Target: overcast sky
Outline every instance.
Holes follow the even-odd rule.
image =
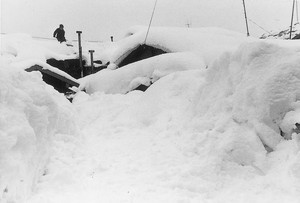
[[[47,37],[51,38],[54,30],[62,23],[65,27],[67,40],[77,39],[76,30],[82,30],[84,39],[87,40],[108,40],[112,34],[118,40],[127,28],[136,25],[148,25],[151,15],[155,0],[1,0],[1,33],[27,33],[33,36]],[[188,23],[192,27],[200,27],[215,26],[225,28],[239,32],[246,33],[242,0],[158,0],[152,24],[154,26],[174,26],[185,27]],[[258,37],[265,32],[263,29],[270,31],[271,30],[288,28],[291,20],[292,0],[245,0],[249,22],[250,35]],[[295,22],[298,20],[295,12]],[[254,22],[263,28],[260,29]]]

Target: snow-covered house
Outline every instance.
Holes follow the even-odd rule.
[[[155,27],[151,28],[147,36],[147,28],[137,26],[129,29],[122,40],[112,43],[102,43],[98,47],[94,47],[97,59],[110,64],[107,69],[85,78],[81,79],[81,88],[92,94],[95,91],[103,91],[109,93],[125,93],[140,87],[144,89],[156,81],[160,78],[173,72],[194,69],[206,69],[217,58],[226,51],[232,50],[236,48],[241,44],[248,41],[254,41],[254,38],[247,38],[242,34],[218,28],[185,28]]]
[[[160,78],[175,71],[194,69],[204,69],[208,67],[212,61],[217,58],[225,51],[232,50],[244,42],[254,40],[244,37],[242,34],[218,28],[199,28],[195,29],[187,28],[172,28],[152,27],[146,38],[147,28],[138,26],[128,29],[124,38],[116,42],[100,43],[83,43],[83,56],[85,65],[81,71],[79,64],[78,55],[78,49],[76,44],[72,47],[52,41],[34,39],[28,35],[20,34],[7,35],[2,36],[3,45],[2,53],[11,55],[11,66],[21,67],[27,71],[38,70],[43,74],[44,81],[51,85],[60,92],[67,92],[70,86],[78,87],[82,83],[79,89],[84,89],[91,93],[96,89],[111,92],[107,88],[111,89],[114,92],[120,92],[124,93],[136,89],[141,89],[145,90],[151,84]],[[84,77],[91,73],[86,69],[91,63],[88,50],[95,50],[94,56],[95,66],[98,71],[104,68],[109,67],[92,76],[81,78],[82,72]],[[106,74],[121,75],[121,80],[117,77],[118,82],[114,81]],[[134,76],[127,72],[136,69]],[[99,78],[94,80],[90,78]],[[93,85],[90,83],[98,83]]]

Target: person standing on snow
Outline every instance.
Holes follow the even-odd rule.
[[[61,43],[66,41],[65,36],[64,26],[61,24],[60,23],[59,28],[56,29],[53,34],[53,37],[57,38],[57,40]]]

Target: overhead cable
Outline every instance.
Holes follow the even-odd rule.
[[[155,0],[155,2],[152,13],[151,17],[147,31],[146,36],[144,42],[145,45],[146,43],[146,42],[149,32],[153,18],[155,9],[156,9],[157,1],[158,0]]]

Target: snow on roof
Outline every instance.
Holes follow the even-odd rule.
[[[225,51],[233,50],[235,48],[243,42],[247,41],[256,40],[253,38],[248,38],[243,34],[219,28],[207,27],[209,28],[190,28],[168,27],[151,27],[148,36],[146,40],[146,44],[163,50],[167,52],[177,53],[178,52],[193,52],[202,56],[206,64],[211,63],[219,55]],[[105,43],[100,46],[106,45],[106,50],[101,50],[102,54],[99,59],[105,61],[117,62],[126,56],[131,51],[140,45],[144,44],[147,30],[147,27],[141,26],[136,26],[128,29],[123,39],[113,43]]]
[[[218,28],[196,28],[152,27],[146,40],[147,45],[164,50],[168,53],[145,60],[137,62],[115,70],[100,71],[94,75],[87,77],[81,80],[81,88],[86,90],[90,93],[101,91],[108,93],[124,93],[132,90],[140,84],[149,84],[154,82],[159,78],[173,72],[191,69],[205,69],[224,52],[235,50],[241,43],[258,40],[253,38],[248,38],[242,34]],[[109,61],[117,64],[127,56],[131,52],[144,43],[147,29],[146,27],[137,26],[129,29],[122,40],[116,42],[99,44],[99,49],[95,51],[97,60],[105,61]]]
[[[63,43],[62,45],[55,40],[41,40],[32,38],[29,34],[9,34],[5,35],[1,35],[1,55],[10,55],[15,56],[11,62],[16,62],[33,59],[42,61],[46,62],[47,59],[53,58],[59,60],[69,59],[73,59],[77,57],[75,49],[67,46]]]
[[[53,67],[46,63],[47,59],[53,58],[57,60],[62,60],[78,58],[75,49],[72,47],[66,46],[66,44],[61,44],[56,41],[48,40],[41,40],[33,39],[30,35],[26,34],[9,34],[7,35],[1,35],[1,57],[2,63],[9,66],[8,67],[25,70],[35,65],[39,65],[46,69],[56,73],[77,83],[77,80],[71,76],[55,67]]]

